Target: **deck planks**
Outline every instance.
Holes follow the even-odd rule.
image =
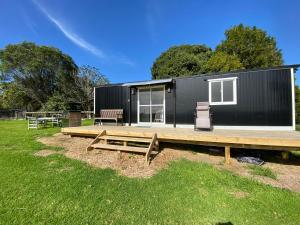
[[[93,147],[95,149],[103,149],[119,151],[134,152],[145,153],[147,152],[147,148],[143,147],[126,146],[122,145],[114,145],[106,144],[102,144],[96,143],[98,144],[94,144],[90,147]]]
[[[255,149],[278,150],[285,151],[296,150],[300,150],[300,132],[292,131],[254,131],[222,130],[215,130],[211,132],[194,131],[193,129],[177,128],[150,128],[122,126],[82,126],[80,127],[76,127],[62,128],[62,133],[79,136],[88,136],[95,137],[103,130],[107,130],[105,135],[112,136],[147,138],[152,139],[153,133],[157,133],[157,140],[160,142],[167,142],[189,144],[193,144],[224,147],[227,146],[237,148]]]
[[[151,139],[147,138],[140,138],[130,137],[116,136],[112,136],[104,135],[106,136],[101,136],[101,139],[111,140],[118,141],[135,142],[150,143],[151,141]]]

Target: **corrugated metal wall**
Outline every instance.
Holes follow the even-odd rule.
[[[227,77],[238,77],[237,82],[237,105],[216,105],[212,106],[212,111],[213,125],[244,126],[292,126],[292,111],[291,82],[290,69],[278,69],[276,70],[266,70],[217,75],[197,76],[176,79],[176,124],[193,124],[194,120],[194,111],[197,101],[208,101],[208,83],[207,79],[211,79]],[[96,114],[99,114],[99,109],[105,109],[124,108],[124,122],[129,123],[129,108],[130,88],[118,85],[96,88]],[[173,124],[174,120],[174,90],[171,84],[166,84],[166,124]],[[131,123],[137,123],[137,92],[131,96]],[[172,89],[168,93],[168,87]]]
[[[99,87],[94,90],[96,90],[95,97],[96,97],[95,108],[96,116],[99,115],[101,109],[123,109],[124,111],[124,122],[128,122],[128,103],[129,89],[130,88],[116,85],[114,86],[109,86]]]
[[[137,123],[138,121],[137,113],[138,113],[137,105],[138,97],[138,93],[136,89],[135,88],[135,92],[134,95],[131,95],[131,123]]]
[[[193,114],[197,101],[208,101],[208,83],[207,79],[211,79],[227,77],[238,77],[237,82],[237,105],[216,105],[212,106],[212,111],[213,125],[248,126],[292,126],[291,82],[290,69],[279,69],[277,70],[271,70],[246,72],[230,74],[201,76],[176,79],[176,122],[179,124],[193,124]]]
[[[166,124],[173,124],[174,122],[174,107],[175,105],[173,91],[174,91],[173,86],[172,84],[167,84],[165,87],[165,101],[166,119]],[[170,87],[170,92],[168,92],[168,90]]]

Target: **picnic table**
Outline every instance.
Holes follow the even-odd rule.
[[[46,127],[48,122],[51,122],[53,128],[55,124],[56,126],[57,124],[57,126],[61,124],[61,119],[57,117],[41,117],[37,118],[33,117],[28,117],[28,129],[33,128],[38,129],[38,126],[39,124],[43,126],[44,127]]]
[[[38,118],[38,121],[45,125],[46,126],[48,122],[51,122],[52,123],[52,127],[55,125],[59,125],[60,123],[60,118],[56,117],[42,117]]]
[[[37,118],[39,121],[53,121],[51,120],[55,117],[41,117]]]

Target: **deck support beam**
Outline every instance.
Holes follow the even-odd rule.
[[[225,164],[228,165],[230,164],[230,146],[225,146]]]
[[[284,151],[283,153],[282,151],[282,159],[284,160],[288,160],[289,158],[289,152],[288,151]]]
[[[87,152],[93,149],[91,146],[96,143],[98,142],[100,137],[106,134],[106,130],[104,130],[100,132],[94,140],[90,143],[86,149],[86,153]]]
[[[157,139],[157,135],[155,132],[154,135],[152,137],[150,144],[146,153],[146,154],[145,158],[147,163],[148,163],[148,165],[150,164],[150,160],[149,158],[153,149],[155,146]]]

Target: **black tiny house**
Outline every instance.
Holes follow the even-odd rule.
[[[194,112],[197,102],[202,102],[206,101],[210,103],[212,112],[212,123],[214,128],[231,129],[274,130],[295,130],[295,107],[294,74],[296,70],[300,65],[290,65],[270,68],[251,70],[244,70],[225,73],[206,74],[168,79],[107,85],[94,88],[94,107],[95,115],[99,114],[101,109],[124,109],[124,121],[127,125],[156,126],[193,127],[194,121]]]

